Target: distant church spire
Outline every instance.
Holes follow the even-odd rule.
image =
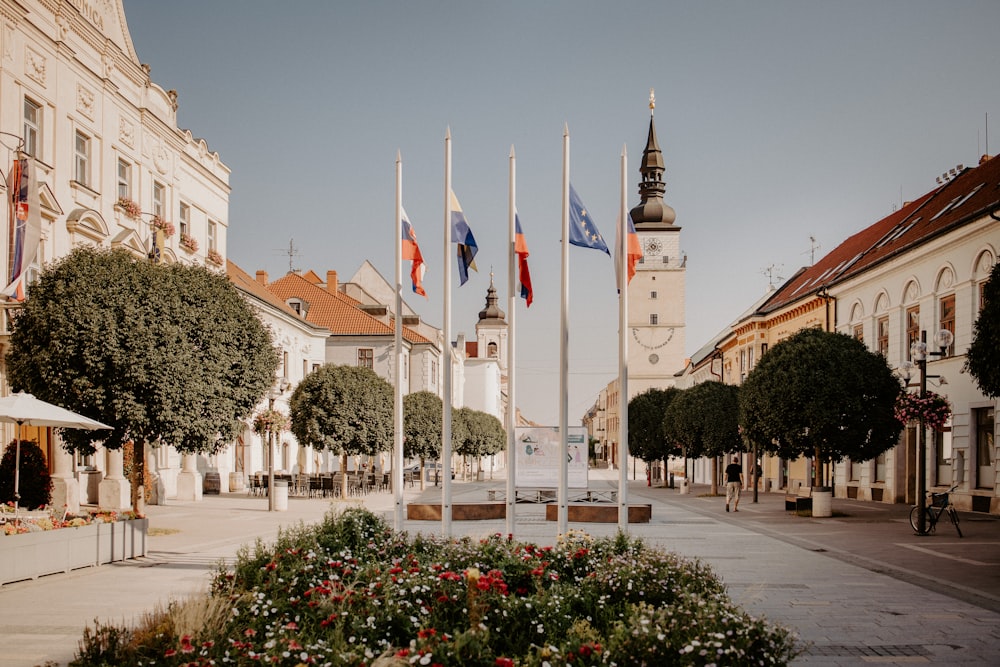
[[[481,324],[488,320],[496,321],[499,324],[505,324],[505,313],[498,306],[498,300],[493,278],[493,273],[491,270],[491,281],[487,292],[486,301],[486,307],[479,312],[479,320]]]
[[[651,88],[649,105],[650,109],[650,121],[647,143],[640,168],[642,179],[639,185],[640,204],[631,210],[631,216],[637,231],[656,229],[663,229],[665,225],[673,227],[676,216],[674,209],[665,203],[663,199],[667,185],[663,179],[665,170],[663,157],[657,142],[653,113],[655,106],[655,93]]]

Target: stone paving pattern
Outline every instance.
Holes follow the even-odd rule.
[[[757,504],[746,491],[737,513],[724,512],[725,498],[709,496],[710,488],[695,486],[688,495],[676,489],[647,486],[645,480],[629,482],[629,502],[653,504],[651,523],[629,525],[631,534],[683,555],[704,560],[723,578],[734,600],[749,612],[795,629],[806,649],[794,665],[837,666],[874,664],[1000,665],[1000,518],[962,513],[963,540],[945,523],[931,536],[915,536],[907,521],[909,507],[833,499],[833,518],[815,519],[785,512],[783,493],[759,494]],[[291,498],[287,512],[267,512],[267,499],[237,494],[205,497],[201,503],[172,503],[147,508],[152,532],[147,558],[0,586],[0,667],[31,667],[49,662],[64,665],[73,658],[84,627],[95,620],[128,622],[172,600],[206,588],[211,568],[222,559],[231,559],[242,544],[274,540],[280,527],[316,520],[331,508],[360,503],[392,519],[393,498],[384,492],[345,501]],[[555,542],[557,523],[545,519],[544,504],[518,504],[516,510],[516,537],[544,544]],[[489,489],[503,490],[503,480],[452,484],[453,502],[485,501]],[[454,523],[451,534],[477,536],[506,532],[504,520]],[[406,488],[406,502],[440,502],[440,488]],[[614,535],[618,524],[569,523],[570,528],[596,535]],[[615,488],[616,471],[591,471],[591,488]],[[408,532],[441,533],[441,522],[405,521]]]

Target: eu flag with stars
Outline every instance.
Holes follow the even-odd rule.
[[[594,249],[602,251],[610,256],[610,252],[596,225],[590,217],[588,212],[571,183],[569,187],[570,197],[570,211],[569,240],[571,244],[581,247]]]

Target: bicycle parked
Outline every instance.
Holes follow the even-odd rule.
[[[954,526],[957,533],[961,539],[962,534],[959,524],[959,515],[949,499],[950,493],[957,489],[957,484],[946,491],[938,493],[928,492],[930,502],[925,509],[925,516],[926,532],[931,533],[935,532],[936,525],[942,514],[947,513],[948,517]],[[909,520],[914,531],[919,533],[919,506],[914,506],[910,513]]]

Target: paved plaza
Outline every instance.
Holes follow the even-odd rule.
[[[908,507],[834,499],[832,518],[814,519],[784,512],[784,494],[760,494],[758,503],[745,491],[738,513],[724,512],[724,498],[708,496],[708,487],[694,487],[689,494],[636,481],[629,484],[630,502],[652,504],[652,522],[630,526],[630,533],[671,550],[709,563],[725,582],[734,600],[748,611],[795,629],[807,649],[795,665],[923,664],[934,665],[995,665],[1000,651],[1000,519],[963,513],[963,539],[958,539],[950,525],[941,525],[936,535],[917,537],[907,523]],[[205,588],[213,564],[232,557],[242,544],[273,540],[279,528],[319,519],[329,508],[361,503],[391,519],[392,496],[383,492],[346,500],[291,498],[287,512],[267,512],[267,499],[237,494],[205,497],[201,503],[174,502],[148,508],[151,534],[147,558],[0,586],[0,667],[30,667],[50,662],[64,665],[73,657],[84,627],[94,621],[127,621],[168,602]],[[544,505],[518,504],[516,526],[517,538],[550,544],[556,537],[556,523],[545,520]],[[486,499],[488,489],[503,489],[503,480],[453,484],[453,503]],[[505,532],[505,521],[454,522],[453,534],[474,536]],[[436,502],[441,489],[406,488],[406,501]],[[569,524],[594,535],[614,535],[618,524]],[[613,471],[593,471],[591,488],[610,488],[616,484]],[[406,521],[408,532],[440,533],[441,522]]]

